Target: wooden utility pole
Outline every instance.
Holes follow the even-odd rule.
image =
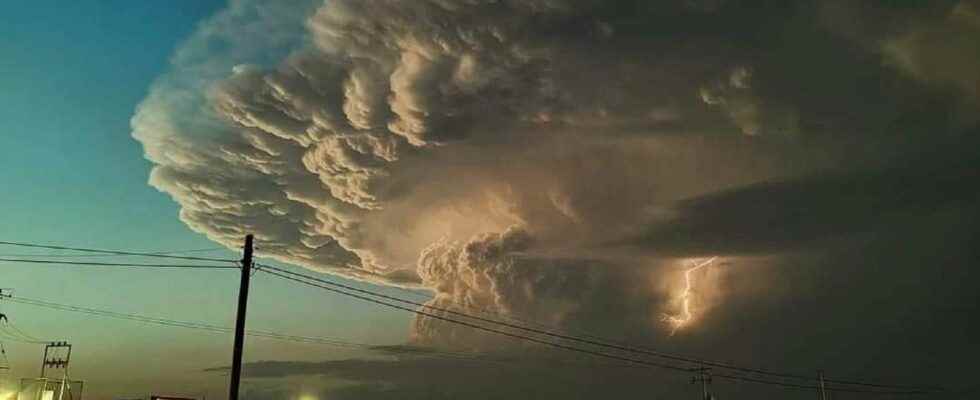
[[[229,400],[238,400],[241,375],[247,303],[250,277],[251,273],[253,253],[253,234],[246,235],[241,268],[241,279],[237,310],[232,365],[229,390]]]

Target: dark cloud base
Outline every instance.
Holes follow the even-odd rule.
[[[956,143],[930,148],[928,152],[902,157],[883,168],[852,171],[831,171],[789,180],[758,183],[679,202],[672,220],[634,238],[618,244],[650,248],[660,254],[676,252],[680,255],[748,255],[790,251],[810,245],[820,247],[823,241],[849,240],[851,235],[869,234],[903,228],[902,221],[951,209],[969,209],[980,201],[980,155],[974,151],[980,143],[973,132]]]

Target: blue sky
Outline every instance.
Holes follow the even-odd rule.
[[[176,44],[191,32],[197,22],[215,11],[222,3],[217,1],[186,1],[175,3],[104,1],[85,4],[58,2],[18,2],[8,5],[0,27],[3,77],[0,113],[1,144],[5,154],[0,165],[9,175],[4,207],[15,220],[4,225],[2,234],[33,240],[66,241],[132,245],[136,239],[148,244],[159,241],[160,247],[200,245],[200,240],[181,233],[185,231],[173,217],[177,207],[145,184],[149,166],[143,159],[140,145],[130,138],[129,119],[136,104],[146,93],[148,84],[167,67],[167,60]],[[30,222],[32,229],[24,233],[24,222]],[[135,221],[143,222],[140,228],[133,226]]]
[[[150,165],[143,157],[142,147],[131,137],[130,118],[155,78],[166,71],[170,55],[201,21],[225,6],[223,1],[185,0],[181,1],[5,2],[0,17],[0,168],[4,172],[0,240],[151,251],[212,248],[217,246],[190,230],[177,219],[178,208],[169,197],[145,184]],[[89,380],[88,391],[94,395],[141,395],[178,386],[189,392],[222,390],[226,378],[198,370],[229,362],[230,337],[67,314],[6,303],[3,312],[29,333],[47,339],[67,339],[76,344],[74,377]],[[235,272],[109,271],[3,263],[0,287],[15,288],[18,295],[64,303],[231,326],[237,282]],[[278,282],[257,279],[251,303],[250,327],[300,334],[353,338],[380,343],[403,342],[408,316],[386,312],[367,312],[370,307],[328,297]],[[332,354],[330,349],[257,340],[251,343],[246,358],[322,359]],[[34,377],[41,352],[38,346],[6,344],[14,368],[7,377]],[[4,246],[0,254],[45,253]],[[237,257],[229,251],[208,254]]]

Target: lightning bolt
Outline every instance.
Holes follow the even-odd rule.
[[[711,264],[717,257],[712,257],[699,263],[692,262],[692,266],[686,270],[684,274],[685,286],[679,297],[681,305],[681,311],[676,315],[665,314],[661,320],[671,326],[671,337],[680,329],[688,324],[693,318],[693,314],[691,310],[691,293],[693,289],[693,279],[692,274],[698,270]]]

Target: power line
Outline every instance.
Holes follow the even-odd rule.
[[[607,344],[616,345],[616,349],[636,352],[674,360],[694,363],[741,371],[792,379],[812,381],[818,381],[818,379],[802,375],[782,373],[756,368],[740,367],[721,362],[660,352],[639,346],[635,346],[584,331],[558,327],[554,325],[531,320],[530,319],[459,302],[455,299],[447,298],[449,302],[460,306],[471,312],[475,312],[484,315],[489,315],[533,326],[552,329],[556,332],[561,332],[602,341]],[[397,286],[385,287],[393,289],[420,299],[430,299],[433,297],[411,290]],[[872,383],[861,383],[845,380],[835,380],[834,383],[845,384],[875,386],[880,386]],[[442,311],[458,313],[429,305],[408,302],[411,304]],[[885,388],[899,388],[914,389],[927,388],[927,386],[917,387],[894,386],[884,385]],[[317,278],[307,275],[295,274],[313,279]],[[274,268],[268,265],[257,264],[257,266]],[[461,314],[471,318],[478,318],[468,314]],[[280,269],[281,272],[289,273],[289,271]],[[320,281],[333,283],[340,285],[335,282],[327,281]]]
[[[470,304],[463,304],[452,298],[446,300],[472,311],[485,315],[490,315],[534,326],[545,328],[554,329],[558,331],[576,334],[583,337],[601,340],[624,347],[630,347],[630,345],[605,338],[595,334],[579,330],[572,330],[565,328],[561,328],[525,318],[475,306]],[[396,290],[419,299],[430,300],[432,296],[417,292],[417,291],[397,286],[385,286],[386,289]],[[704,363],[704,361],[696,358],[678,358],[679,360],[693,362]],[[274,267],[256,262],[256,267],[267,267],[272,268]],[[438,309],[425,304],[411,303],[424,307]],[[800,379],[812,379],[808,377],[800,376]],[[304,275],[311,279],[316,279],[312,276]],[[289,271],[280,269],[283,273]]]
[[[134,321],[172,327],[201,330],[216,333],[232,333],[232,328],[205,323],[185,321],[110,311],[73,305],[56,303],[43,300],[26,298],[17,296],[4,299],[12,302],[62,311],[73,312],[109,318]],[[341,347],[382,351],[389,353],[406,353],[445,356],[451,356],[459,358],[477,359],[476,354],[440,351],[433,349],[398,347],[352,342],[333,338],[295,335],[261,330],[248,330],[247,334],[251,336],[286,341],[326,345]],[[30,343],[48,343],[43,340]]]
[[[8,253],[6,254],[0,254],[0,257],[32,257],[55,258],[85,258],[108,257],[129,257],[125,255],[113,254],[104,254],[100,253],[92,254],[66,254],[60,253],[56,254],[48,253]],[[224,250],[228,250],[220,247],[215,247],[211,248],[183,250],[153,252],[148,254],[161,255],[185,254],[192,253],[211,252]]]
[[[45,341],[27,333],[22,330],[15,325],[8,319],[5,324],[5,326],[13,331],[17,335],[25,339],[36,342],[45,342]]]
[[[738,371],[798,380],[815,381],[812,377],[794,374],[776,372],[755,368],[736,366],[731,364],[661,352],[648,349],[620,344],[601,338],[597,340],[587,339],[558,332],[534,328],[498,320],[476,316],[467,313],[400,298],[340,283],[263,264],[256,264],[261,267],[325,284],[385,299],[441,312],[523,331],[605,348],[648,355],[671,360],[711,366]],[[825,382],[847,385],[875,387],[881,388],[923,390],[937,390],[941,388],[921,386],[889,385],[837,379],[824,379]]]
[[[648,366],[686,372],[690,372],[692,369],[673,365],[658,363],[580,348],[513,333],[472,323],[458,320],[439,315],[413,309],[329,287],[324,286],[267,270],[261,269],[260,271],[285,279],[377,304],[452,323],[500,335],[570,351]],[[803,389],[816,389],[818,386],[796,384],[731,375],[715,375],[722,378],[742,381],[777,385],[787,387]],[[878,391],[842,388],[834,388],[835,391],[874,394],[926,394],[931,392],[919,391]]]
[[[9,317],[4,314],[0,314],[0,335],[9,340],[17,342],[32,344],[42,344],[47,342],[38,338],[23,331],[14,324]],[[0,289],[0,300],[9,299],[13,296],[9,294],[3,294],[3,289]]]
[[[654,352],[653,350],[645,349],[641,347],[632,347],[632,345],[602,337],[596,334],[578,329],[573,329],[558,327],[554,325],[540,322],[514,315],[476,306],[471,304],[464,304],[452,298],[444,299],[469,311],[485,315],[495,316],[501,318],[522,323],[533,326],[551,329],[561,332],[578,335],[582,337],[590,338],[625,347],[631,347],[638,350]],[[397,286],[385,286],[386,289],[392,289],[419,299],[430,300],[433,296],[424,294],[411,289]],[[706,360],[691,357],[673,356],[682,361],[694,362],[703,364]],[[800,375],[787,375],[783,377],[795,377],[798,379],[813,380],[813,378]],[[256,265],[260,267],[271,267],[271,266],[258,263]],[[667,353],[658,353],[663,355],[664,357],[669,356]],[[435,308],[425,304],[421,306]],[[713,362],[719,365],[723,364],[719,362]],[[306,275],[312,279],[314,277]],[[766,371],[761,369],[757,371]],[[287,270],[280,270],[284,272]]]
[[[812,377],[768,371],[659,352],[615,343],[604,339],[592,340],[552,331],[534,328],[493,319],[481,317],[450,309],[441,308],[418,302],[404,299],[266,265],[257,264],[265,272],[279,277],[386,306],[473,328],[571,351],[651,366],[686,371],[690,369],[673,365],[657,363],[585,349],[521,335],[468,322],[456,320],[445,316],[425,312],[346,292],[347,290],[452,315],[563,340],[691,363],[696,363],[739,371],[785,378],[812,381]],[[0,245],[4,245],[61,250],[77,251],[109,256],[139,256],[203,261],[238,262],[237,260],[170,255],[165,252],[151,253],[96,249],[0,241]],[[47,264],[115,267],[225,269],[240,268],[236,266],[88,262],[74,261],[0,258],[0,261]],[[824,379],[827,383],[894,389],[908,389],[912,391],[892,392],[837,388],[832,390],[866,393],[891,394],[920,394],[942,389],[933,387],[890,385],[844,380]],[[144,322],[227,333],[231,328],[129,315]],[[715,375],[722,378],[808,389],[813,389],[818,387],[732,375]],[[285,340],[316,342],[317,338],[278,334],[273,332],[248,331],[250,335]],[[91,309],[67,311],[89,312],[104,316],[119,318],[121,314]],[[344,289],[329,288],[302,280],[309,280]],[[212,251],[214,249],[185,250],[185,252]]]
[[[388,354],[410,354],[471,362],[481,362],[498,364],[521,361],[516,359],[509,359],[491,358],[484,354],[472,352],[453,352],[415,346],[383,345],[352,342],[333,338],[293,335],[261,330],[247,330],[248,335],[258,337],[283,341],[314,344],[345,348],[375,351]],[[116,312],[112,311],[51,302],[42,300],[19,297],[11,297],[5,299],[18,303],[61,311],[72,312],[109,318],[148,323],[164,326],[200,330],[215,333],[232,333],[232,328],[203,323],[184,321]],[[33,341],[24,343],[39,344],[49,343],[46,341]]]
[[[0,326],[0,337],[4,338],[4,339],[16,342],[30,344],[43,344],[47,342],[26,334],[19,330],[13,330],[11,325],[8,323]]]
[[[610,355],[572,347],[560,344],[520,335],[463,321],[453,320],[446,317],[393,304],[371,298],[306,281],[276,272],[264,269],[260,269],[260,271],[285,279],[319,288],[347,296],[389,307],[458,324],[472,328],[515,338],[528,340],[529,341],[564,349],[585,352],[589,354],[613,357],[620,360],[640,362],[645,364],[645,362]],[[686,368],[664,364],[653,363],[649,365],[681,371],[687,371]]]
[[[13,262],[43,264],[68,265],[101,266],[102,267],[123,267],[146,268],[181,268],[204,269],[238,269],[238,266],[224,265],[194,265],[172,264],[133,263],[118,263],[96,262],[71,261],[59,260],[16,259],[5,258],[0,258],[0,262]]]
[[[26,243],[22,242],[0,241],[0,245],[17,246],[21,247],[38,248],[58,250],[66,250],[91,253],[96,253],[118,255],[152,257],[187,260],[206,261],[229,262],[237,263],[239,260],[189,256],[182,256],[149,252],[135,252],[131,251],[111,250],[86,248]]]
[[[42,342],[27,340],[14,335],[6,331],[0,330],[0,339],[6,340],[14,342],[30,344],[38,344],[45,343],[47,342]]]
[[[373,298],[289,276],[275,271],[291,272],[268,266],[262,266],[261,271],[278,277],[373,303],[456,324],[483,331],[560,349],[653,367],[678,371],[691,372],[690,368],[622,356],[568,345],[506,331],[456,319],[391,303]],[[808,385],[777,381],[727,374],[717,374],[713,376],[725,379],[803,389],[818,389],[817,385]],[[832,388],[833,391],[874,394],[929,394],[934,393],[923,389],[914,390],[896,391],[869,390],[848,388]],[[502,322],[473,317],[457,312],[419,305],[424,308],[430,308],[449,313],[458,314],[475,319],[524,330],[528,329]],[[352,287],[352,290],[383,298],[392,297]],[[398,302],[414,303],[409,301],[393,298]],[[347,286],[342,284],[326,281],[337,286]],[[581,339],[571,338],[566,340],[584,341]],[[305,275],[292,273],[301,276]]]

